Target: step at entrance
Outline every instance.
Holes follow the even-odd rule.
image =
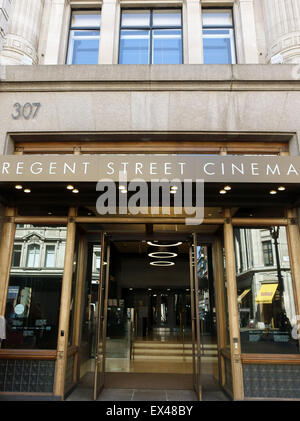
[[[156,341],[148,341],[136,340],[133,345],[133,360],[147,360],[151,359],[184,361],[192,361],[192,343],[175,343]],[[202,344],[202,358],[205,359],[218,358],[217,346],[216,344]]]

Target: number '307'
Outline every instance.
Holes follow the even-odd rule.
[[[41,104],[39,103],[26,103],[23,105],[19,103],[14,103],[13,108],[12,118],[16,120],[23,118],[27,120],[32,119],[36,117],[41,106]]]

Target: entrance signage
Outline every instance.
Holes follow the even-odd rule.
[[[0,182],[52,182],[94,182],[108,178],[113,181],[118,181],[125,178],[129,181],[140,178],[147,182],[165,178],[183,180],[194,180],[201,179],[205,182],[256,183],[300,183],[300,157],[282,156],[234,156],[180,155],[137,155],[99,154],[97,155],[78,155],[74,156],[58,155],[9,155],[0,157]]]

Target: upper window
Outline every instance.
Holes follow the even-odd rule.
[[[263,243],[262,241],[263,252],[264,266],[273,266],[274,263],[273,258],[272,242],[270,241],[264,241]]]
[[[21,262],[22,244],[15,244],[13,250],[12,263],[12,267],[20,267]]]
[[[119,64],[182,64],[182,18],[180,9],[145,9],[141,10],[129,9],[127,10],[122,10],[121,19],[120,41]]]
[[[100,11],[74,11],[72,12],[67,59],[67,64],[98,64],[98,63],[100,32]]]
[[[54,268],[55,266],[55,246],[53,245],[48,245],[46,246],[45,255],[45,267],[50,268]]]
[[[233,18],[231,9],[203,9],[202,15],[203,23],[203,42],[204,64],[232,64],[236,63]]]
[[[27,261],[26,266],[34,268],[39,267],[40,263],[40,246],[37,244],[32,244],[28,246],[27,253]]]

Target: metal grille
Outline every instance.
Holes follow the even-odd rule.
[[[65,386],[66,390],[71,386],[72,386],[74,382],[73,381],[74,363],[74,355],[73,355],[69,357],[68,356],[67,362],[66,373],[65,382]]]
[[[264,365],[247,364],[243,366],[244,388],[245,397],[276,398],[300,398],[300,365]]]
[[[31,360],[4,360],[0,360],[0,392],[11,392],[53,393],[55,366],[55,361]]]
[[[225,370],[225,386],[231,391],[233,391],[232,377],[232,373],[231,360],[226,358],[224,358]]]

